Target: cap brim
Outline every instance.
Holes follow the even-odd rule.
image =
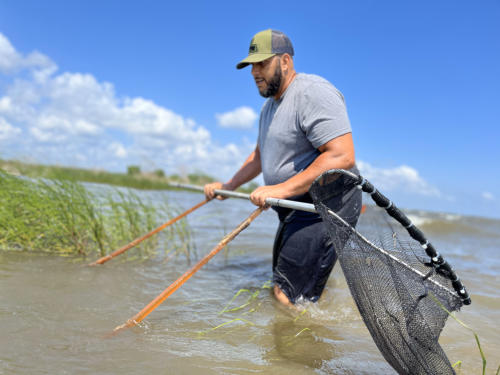
[[[246,58],[239,62],[236,66],[237,69],[241,69],[247,66],[252,63],[255,63],[263,61],[276,55],[276,53],[267,53],[265,54],[253,53]]]

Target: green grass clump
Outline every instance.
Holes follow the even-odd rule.
[[[32,179],[14,176],[0,171],[0,249],[36,251],[64,254],[97,255],[102,256],[159,226],[159,217],[172,212],[166,201],[152,203],[146,202],[133,192],[107,188],[101,188],[92,192],[79,183],[68,180],[58,180]],[[160,239],[157,234],[128,252],[145,256],[154,255]],[[171,242],[178,237],[178,232],[185,237],[189,229],[184,222],[180,232],[175,225],[160,233]]]

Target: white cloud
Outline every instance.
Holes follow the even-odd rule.
[[[493,194],[489,192],[484,192],[483,191],[482,196],[485,200],[495,200],[495,198]]]
[[[127,156],[127,152],[124,146],[119,142],[112,142],[109,146],[109,150],[114,156],[122,159],[126,157]]]
[[[57,70],[57,66],[46,56],[36,51],[33,52],[25,57],[18,53],[7,38],[0,32],[0,72],[6,74],[10,74],[18,72],[24,69],[28,69],[32,74],[36,81],[43,81],[48,76]]]
[[[0,117],[0,141],[8,140],[9,139],[21,133],[21,129],[15,127],[9,124],[5,119]]]
[[[17,66],[18,68],[22,59],[20,55],[16,51],[8,39],[4,35],[0,33],[0,71],[5,73],[14,70]]]
[[[374,184],[379,189],[382,191],[393,191],[397,190],[401,191],[405,191],[425,196],[441,197],[442,193],[435,187],[434,187],[424,180],[414,168],[404,165],[398,167],[385,169],[375,167],[363,161],[357,161],[357,164],[360,170],[361,175]]]
[[[236,108],[232,111],[227,112],[220,114],[216,114],[216,118],[218,123],[221,127],[229,128],[244,129],[248,129],[252,127],[258,115],[251,107],[244,106]]]
[[[6,113],[10,111],[11,107],[11,99],[7,97],[2,97],[4,98],[0,98],[0,113]]]
[[[53,132],[48,131],[44,131],[38,128],[34,127],[30,129],[29,128],[29,133],[33,136],[36,141],[43,143],[63,143],[65,142],[67,138],[64,134],[60,134]]]

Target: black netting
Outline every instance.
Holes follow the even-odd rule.
[[[342,170],[333,170],[322,175],[313,184],[309,192],[330,233],[338,233],[331,239],[336,243],[340,263],[352,295],[364,321],[377,346],[385,358],[399,374],[455,374],[448,359],[437,341],[448,316],[436,300],[450,311],[457,311],[464,302],[470,303],[470,299],[455,273],[447,263],[437,264],[436,251],[427,241],[422,232],[412,225],[410,220],[385,197],[376,191],[370,183],[358,176]],[[332,197],[357,185],[367,187],[366,191],[372,194],[383,207],[370,209],[363,216],[363,220],[356,230],[335,214],[335,208],[327,206]],[[418,241],[410,235],[409,230],[417,237]],[[400,222],[405,223],[406,229]]]

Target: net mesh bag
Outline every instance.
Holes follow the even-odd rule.
[[[448,315],[443,307],[450,311],[456,311],[464,304],[470,304],[469,295],[454,271],[422,233],[392,202],[374,188],[372,184],[360,176],[344,170],[331,170],[318,177],[309,191],[316,207],[329,231],[338,253],[339,261],[351,293],[365,324],[382,355],[399,374],[451,374],[455,373],[438,340]],[[368,193],[380,209],[369,210],[372,217],[363,217],[363,235],[335,213],[335,207],[328,202],[338,202],[344,193],[358,188]],[[383,214],[382,226],[380,219],[375,220],[375,214]]]

